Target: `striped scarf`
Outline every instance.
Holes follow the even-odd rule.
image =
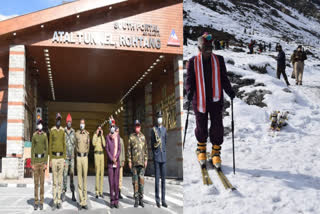
[[[203,66],[203,62],[202,55],[200,52],[199,55],[194,58],[194,68],[196,77],[197,97],[197,110],[202,113],[206,113],[206,103],[205,84]],[[221,96],[221,87],[220,70],[220,66],[219,61],[216,55],[212,54],[211,56],[212,72],[212,78],[213,98],[213,102],[217,102],[220,100]]]

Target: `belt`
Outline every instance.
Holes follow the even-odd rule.
[[[63,156],[63,152],[52,152],[53,155],[58,157]]]
[[[35,157],[38,158],[43,158],[44,156],[44,154],[35,154]]]
[[[87,153],[81,153],[77,152],[78,157],[86,157],[87,155]]]
[[[102,151],[96,151],[93,153],[98,154],[104,154],[104,152]]]

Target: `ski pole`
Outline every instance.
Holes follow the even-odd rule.
[[[233,155],[233,171],[235,175],[235,157],[234,142],[234,126],[233,111],[233,99],[231,99],[231,116],[232,122],[231,120],[232,132],[232,139]]]
[[[190,100],[188,104],[187,116],[185,126],[185,130],[183,142],[183,148],[184,150],[185,141],[187,132],[188,124],[188,119],[190,110],[191,102]]]

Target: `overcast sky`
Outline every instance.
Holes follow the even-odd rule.
[[[33,12],[51,7],[56,6],[62,3],[63,0],[1,0],[0,13],[0,21],[7,18],[11,18],[13,16],[21,15]]]

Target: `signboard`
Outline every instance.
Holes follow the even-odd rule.
[[[155,49],[161,49],[160,31],[158,25],[146,24],[141,24],[126,22],[114,22],[113,25],[114,31],[110,32],[87,32],[83,31],[75,32],[55,31],[53,32],[52,43],[71,44],[80,44],[100,46],[111,46],[115,48],[121,47],[125,47]],[[126,31],[130,33],[130,35],[125,35]],[[137,35],[132,35],[134,33]]]
[[[174,29],[173,29],[170,35],[167,45],[170,46],[178,46],[179,48],[180,44],[180,43]]]

